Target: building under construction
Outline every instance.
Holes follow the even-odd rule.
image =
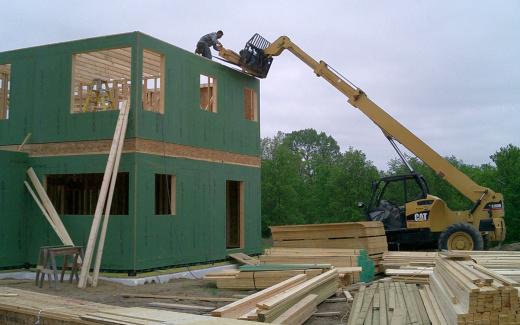
[[[8,268],[35,263],[40,246],[61,244],[24,185],[27,168],[32,167],[44,185],[49,197],[76,245],[86,245],[121,102],[129,99],[131,104],[128,126],[111,211],[102,269],[135,272],[148,269],[219,260],[231,252],[257,253],[261,250],[260,223],[260,176],[259,81],[255,78],[211,61],[139,32],[123,34],[28,48],[0,53],[0,221],[0,268]]]

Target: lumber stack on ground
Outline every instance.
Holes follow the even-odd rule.
[[[507,277],[520,283],[520,252],[516,251],[471,251],[468,252],[473,260],[478,264],[494,271],[499,274]]]
[[[411,266],[403,266],[402,268],[396,269],[386,269],[385,272],[386,275],[391,277],[394,281],[399,282],[411,283],[416,284],[429,284],[429,277],[433,272],[433,267]]]
[[[251,320],[257,320],[263,322],[278,322],[289,319],[293,320],[296,324],[300,324],[310,317],[316,306],[332,295],[337,291],[339,283],[338,271],[335,268],[312,278],[301,282],[301,277],[307,278],[307,275],[299,275],[290,279],[233,303],[220,308],[212,312],[212,315],[218,317],[235,318]]]
[[[520,324],[518,289],[514,286],[516,282],[470,260],[461,260],[439,257],[430,280],[431,289],[436,300],[439,304],[443,314],[450,324]]]
[[[406,284],[401,282],[387,281],[382,281],[374,283],[367,287],[361,286],[359,292],[355,297],[349,317],[348,324],[356,325],[371,324],[431,324],[446,324],[442,319],[442,314],[430,316],[428,309],[436,308],[435,301],[431,304],[428,300],[428,306],[425,306],[418,286],[414,284]],[[434,323],[430,320],[435,317],[441,318],[438,322]]]
[[[233,325],[246,324],[250,325],[255,323],[229,319],[224,320],[211,317],[148,308],[130,307],[132,308],[114,306],[71,298],[56,296],[35,292],[4,287],[0,287],[0,294],[11,294],[11,296],[0,296],[0,324],[7,324],[78,325],[92,325],[96,324],[113,325],[129,324],[141,325],[179,324],[188,325]]]
[[[296,248],[275,247],[265,250],[264,254],[260,256],[261,263],[272,263],[295,264],[301,263],[312,264],[326,263],[334,266],[334,267],[343,269],[342,277],[348,276],[348,280],[345,280],[345,285],[361,281],[366,282],[372,281],[375,273],[373,260],[364,249],[310,248]],[[352,269],[348,273],[346,268],[352,267],[362,267],[361,272],[356,272]]]
[[[299,264],[294,265],[276,264],[271,265],[245,266],[235,270],[207,273],[204,277],[205,280],[215,281],[217,288],[223,289],[246,290],[257,290],[267,288],[300,274],[305,274],[309,279],[325,272],[332,267],[328,264],[315,265]]]
[[[376,221],[367,221],[365,222],[352,222],[340,223],[318,224],[275,226],[270,227],[272,234],[274,247],[315,248],[365,249],[374,261],[376,272],[380,272],[378,266],[384,252],[388,252],[388,246],[383,223]]]

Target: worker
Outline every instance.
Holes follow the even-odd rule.
[[[209,59],[212,59],[212,54],[210,48],[211,46],[218,52],[223,45],[218,41],[224,34],[222,30],[219,31],[207,34],[200,38],[197,44],[195,53],[203,56]]]

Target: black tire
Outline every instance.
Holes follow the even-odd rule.
[[[450,236],[457,232],[463,232],[470,236],[473,242],[473,250],[484,250],[484,241],[482,236],[480,232],[476,228],[469,224],[465,223],[454,224],[449,226],[446,230],[442,232],[438,240],[438,250],[448,250],[448,243]]]

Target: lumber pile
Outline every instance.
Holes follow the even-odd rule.
[[[520,283],[520,252],[514,251],[471,251],[468,252],[473,260],[478,264],[494,271],[499,274],[507,277]]]
[[[351,267],[361,267],[361,272],[349,272],[353,275],[347,280],[345,284],[349,284],[361,281],[366,282],[372,281],[375,273],[373,260],[364,249],[310,248],[296,248],[275,247],[265,250],[264,254],[260,256],[261,263],[276,263],[293,264],[302,263],[313,264],[326,263],[332,265],[337,268],[345,269]],[[348,272],[340,272],[344,274]]]
[[[335,293],[338,288],[338,273],[336,269],[332,269],[311,279],[307,279],[307,275],[303,274],[298,275],[254,294],[215,310],[211,314],[216,317],[220,317],[249,320],[257,320],[262,322],[277,323],[286,323],[289,319],[291,324],[301,324],[315,311],[316,306]]]
[[[280,264],[273,264],[273,265],[243,266],[236,270],[230,270],[218,272],[207,273],[204,277],[205,280],[214,281],[218,289],[251,290],[257,290],[267,288],[300,274],[305,274],[309,279],[319,275],[330,269],[332,265],[326,264],[315,265],[301,264],[290,265]]]
[[[246,324],[250,325],[253,323],[236,320],[220,320],[212,317],[148,308],[131,307],[131,308],[114,306],[71,298],[56,296],[12,288],[0,287],[0,324],[35,324],[58,325],[92,325],[96,324],[113,325],[129,324],[140,325],[178,324],[189,325],[219,325]]]
[[[367,221],[365,222],[352,222],[340,223],[318,224],[275,226],[270,227],[272,235],[274,247],[315,248],[364,249],[373,258],[377,273],[379,271],[378,266],[384,252],[388,252],[388,246],[383,223],[376,221]]]
[[[419,252],[397,251],[390,251],[384,253],[380,265],[384,270],[391,269],[399,269],[405,267],[411,267],[415,266],[420,267],[431,267],[435,266],[435,262],[439,255],[439,252]]]
[[[437,261],[433,273],[430,277],[430,285],[434,296],[440,307],[442,312],[449,324],[520,324],[519,303],[519,292],[514,286],[516,282],[470,260],[441,257]]]
[[[412,284],[429,284],[429,277],[433,272],[433,267],[408,266],[404,266],[398,269],[386,269],[385,272],[386,275],[391,277],[393,281],[399,282],[403,282]]]
[[[434,301],[426,306],[423,302],[422,294],[419,287],[414,284],[406,284],[401,282],[385,281],[376,282],[369,286],[361,286],[359,292],[355,297],[349,317],[348,324],[354,325],[373,324],[431,324],[446,324],[445,321],[432,322],[431,319],[437,319],[443,315],[430,314],[434,308],[438,307]]]

